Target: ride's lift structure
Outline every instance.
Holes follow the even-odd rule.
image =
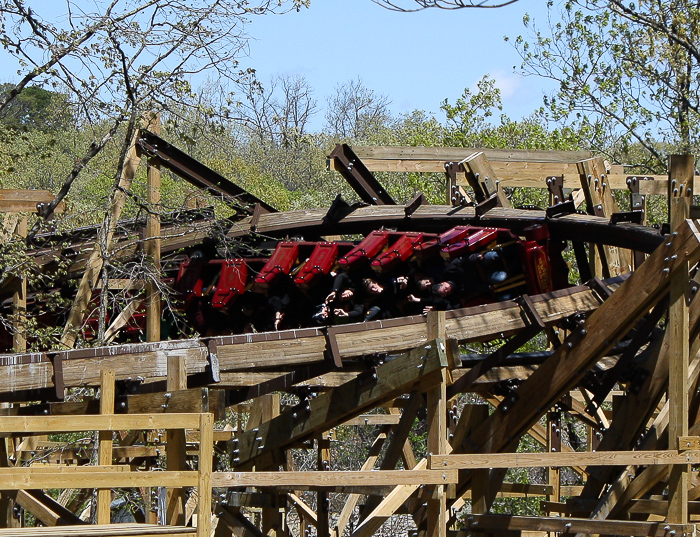
[[[41,293],[16,276],[1,281],[4,350],[0,356],[0,476],[0,536],[63,535],[319,536],[420,535],[694,535],[700,509],[696,465],[700,463],[699,397],[700,303],[697,298],[700,231],[693,217],[694,159],[673,155],[667,176],[634,176],[587,153],[449,148],[337,146],[327,160],[353,187],[363,202],[351,205],[338,198],[331,208],[281,213],[150,132],[142,129],[136,138],[117,195],[127,194],[139,161],[148,161],[150,202],[158,204],[159,169],[164,168],[231,205],[234,215],[223,224],[209,211],[186,211],[160,218],[155,210],[143,221],[123,222],[119,228],[84,228],[69,234],[35,236],[28,254],[48,274],[59,256],[68,266],[61,294],[71,293],[71,311],[43,319],[64,328],[61,348],[26,351],[40,344],[23,331],[22,317],[38,307]],[[442,267],[467,258],[472,265],[469,293],[455,309],[401,315],[353,323],[313,323],[312,294],[338,270],[385,277],[411,267]],[[372,174],[379,171],[445,173],[446,204],[430,206],[421,195],[401,206]],[[251,291],[266,296],[283,286],[290,294],[296,325],[252,331],[243,328]],[[24,234],[23,212],[60,212],[49,192],[0,190],[5,243]],[[164,277],[158,282],[101,281],[100,247],[110,241],[123,259],[142,254]],[[180,315],[197,328],[197,338],[168,327],[160,306],[167,288],[177,299]],[[513,208],[508,193],[516,188],[547,188],[549,207]],[[651,195],[668,198],[669,224],[660,228],[645,226],[645,203]],[[116,285],[128,290],[126,303],[97,320],[91,306]],[[544,468],[527,482],[513,479],[513,468]],[[615,190],[629,193],[629,211],[620,211]],[[580,275],[580,284],[567,276],[571,267]],[[115,522],[127,510],[131,522]],[[523,350],[534,340],[541,350]],[[112,345],[90,346],[97,338]]]

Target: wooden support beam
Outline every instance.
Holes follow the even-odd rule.
[[[13,351],[17,353],[25,352],[27,347],[26,334],[26,325],[27,321],[26,317],[27,301],[27,281],[25,277],[18,276],[19,280],[18,288],[13,295],[13,313],[14,317],[13,324]],[[27,215],[20,215],[15,232],[18,237],[22,238],[26,238],[27,234]]]
[[[404,503],[409,498],[420,488],[419,484],[400,484],[393,489],[383,500],[367,517],[355,530],[350,537],[369,537],[373,535],[389,517],[393,515]],[[413,470],[407,471],[404,473],[416,473],[424,471],[427,465],[427,459],[422,459]]]
[[[153,277],[148,279],[146,283],[146,340],[152,342],[161,340],[160,328],[161,322],[161,294],[159,289],[161,266],[161,227],[160,223],[161,199],[161,183],[160,160],[158,156],[150,156],[147,160],[147,202],[149,209],[147,214],[145,235],[146,241],[144,246],[147,260],[153,270]],[[161,127],[160,114],[151,114],[147,128],[153,134],[160,135]]]
[[[531,453],[507,453],[428,455],[428,468],[436,470],[443,469],[515,468],[530,467],[565,467],[577,465],[608,465],[612,466],[633,465],[645,466],[656,465],[673,465],[697,464],[700,460],[700,451],[692,450],[658,450],[654,451],[624,451],[559,453],[555,452]]]
[[[411,470],[342,471],[293,471],[283,472],[279,471],[265,472],[215,472],[212,476],[212,487],[269,487],[274,486],[319,489],[340,487],[383,487],[389,485],[405,485],[409,486],[430,485],[444,485],[457,483],[457,470],[427,470],[423,468]]]
[[[18,505],[30,513],[39,521],[46,526],[56,526],[77,525],[86,524],[80,518],[55,500],[50,496],[39,490],[18,490],[14,495],[15,501]]]
[[[361,496],[358,494],[350,494],[347,499],[339,515],[335,526],[333,529],[333,537],[342,537],[348,523]],[[384,426],[379,434],[375,439],[369,451],[368,457],[361,467],[361,471],[369,471],[373,469],[386,440],[390,427]]]
[[[477,201],[483,201],[495,194],[498,199],[498,206],[507,208],[511,207],[510,202],[500,186],[500,182],[489,160],[483,152],[477,152],[459,162],[463,166],[468,182],[476,192]]]
[[[676,535],[694,535],[695,529],[694,525],[668,524],[664,522],[623,521],[613,520],[592,520],[575,518],[553,517],[528,517],[509,515],[467,515],[467,521],[469,528],[469,532],[477,531],[494,533],[500,535],[505,531],[548,531],[569,534],[577,533],[583,535],[611,535],[668,537],[672,531]],[[468,532],[451,532],[449,537],[466,537]]]
[[[214,455],[213,446],[213,432],[214,422],[213,415],[209,413],[199,414],[199,422],[198,426],[200,435],[198,454],[197,485],[198,502],[197,507],[197,537],[211,537],[211,522],[213,459]]]
[[[561,453],[562,442],[561,431],[562,423],[560,410],[558,410],[548,412],[547,417],[547,436],[546,451],[549,453]],[[560,498],[561,475],[560,468],[556,466],[550,466],[547,473],[548,483],[553,488],[553,493],[548,497],[548,501],[559,502]]]
[[[84,466],[78,471],[67,472],[64,467],[48,468],[52,471],[40,471],[37,467],[9,469],[13,472],[0,471],[2,479],[2,489],[9,490],[68,488],[82,488],[93,489],[108,486],[112,488],[131,488],[155,486],[176,487],[196,487],[198,482],[197,472],[193,471],[181,472],[157,471],[148,472],[130,471],[107,471],[107,467],[92,466],[95,471],[86,471]]]
[[[411,390],[423,382],[427,386],[440,381],[443,367],[449,367],[444,341],[434,341],[423,347],[417,348],[377,367],[374,371],[321,394],[306,403],[282,412],[280,416],[262,424],[254,429],[241,434],[233,440],[237,452],[232,460],[235,465],[251,462],[271,451],[312,437],[321,430],[328,430],[351,417],[362,413],[367,409],[383,403]]]
[[[42,207],[50,203],[55,198],[50,191],[44,190],[14,189],[0,189],[0,213],[8,213],[12,214],[23,213],[39,213]],[[60,202],[54,211],[56,213],[65,211],[65,202]]]
[[[170,471],[181,471],[186,469],[186,445],[185,430],[174,429],[166,431],[167,447],[166,469]],[[167,367],[168,371],[166,387],[169,391],[187,390],[187,368],[184,356],[170,355],[167,359]],[[186,493],[184,489],[168,490],[166,508],[166,522],[171,525],[185,525],[185,511]]]
[[[589,213],[598,216],[608,217],[619,211],[618,207],[608,183],[606,169],[602,158],[585,160],[578,163],[578,168],[581,178],[581,186],[586,198]],[[591,245],[591,261],[597,260],[602,266],[593,271],[593,276],[604,277],[610,277],[631,271],[631,255],[629,251],[610,246],[604,246],[602,250]],[[599,257],[593,257],[594,250]]]
[[[153,524],[125,523],[121,524],[105,524],[83,525],[77,527],[63,526],[58,530],[53,527],[25,527],[19,532],[15,530],[0,529],[0,537],[52,537],[58,534],[67,537],[150,537],[174,535],[181,537],[195,537],[195,532],[190,528],[183,527],[161,526]]]
[[[427,390],[427,416],[428,430],[427,449],[428,453],[437,455],[447,453],[448,442],[447,435],[447,387],[449,371],[446,367],[441,370],[440,382]],[[447,525],[447,515],[446,492],[444,486],[437,486],[429,491],[429,498],[427,504],[427,537],[446,537]],[[429,311],[427,319],[427,337],[429,341],[438,338],[445,340],[445,312],[439,311]]]
[[[136,143],[138,132],[135,132],[133,140],[124,160],[122,171],[118,186],[112,194],[108,213],[103,223],[98,239],[95,243],[86,265],[86,269],[79,285],[60,343],[67,348],[73,348],[81,327],[85,313],[92,297],[92,290],[100,278],[103,264],[102,256],[106,254],[102,249],[109,249],[117,224],[124,206],[140,160],[137,154]]]
[[[279,506],[284,504],[284,496],[278,496],[274,506],[267,507],[263,507],[261,524],[262,532],[269,537],[275,537],[282,535],[283,527],[283,521]],[[268,421],[278,416],[280,412],[280,393],[268,394],[260,398],[262,409],[262,421]]]
[[[73,416],[0,416],[0,433],[15,433],[21,430],[23,435],[36,434],[77,432],[88,431],[128,430],[137,429],[143,430],[164,429],[198,428],[198,415],[194,414],[134,414],[130,415],[95,415],[83,416],[79,421]]]
[[[670,449],[678,449],[676,438],[688,435],[688,408],[689,322],[689,312],[686,298],[689,276],[689,264],[685,259],[683,265],[671,278],[669,319],[668,328],[670,336],[669,357],[669,382],[668,395],[670,412],[668,431]],[[690,155],[671,155],[669,165],[669,209],[671,228],[675,234],[689,216],[692,192],[688,186],[693,182],[694,166],[694,157]],[[669,522],[683,524],[688,522],[688,491],[690,467],[685,465],[672,468],[669,483],[669,507],[668,518]]]
[[[100,408],[100,414],[105,415],[114,414],[115,390],[115,375],[113,371],[107,370],[101,370],[101,377]],[[97,524],[109,524],[111,521],[111,489],[107,488],[101,488],[97,490],[96,518]],[[100,431],[98,443],[98,464],[102,466],[107,466],[112,464],[113,451],[113,431]]]
[[[234,535],[237,537],[264,537],[264,534],[237,509],[226,506],[219,506],[217,514],[219,518],[219,524],[216,532],[215,537]],[[230,530],[226,533],[219,527],[224,525]]]
[[[327,492],[319,489],[316,493],[317,517],[317,537],[330,537],[329,514],[329,498]],[[322,432],[317,439],[317,471],[322,473],[330,470],[330,441]]]

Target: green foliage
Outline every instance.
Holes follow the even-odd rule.
[[[33,85],[27,87],[8,104],[4,109],[0,110],[0,123],[17,131],[40,130],[46,132],[66,128],[70,119],[70,105],[67,94],[60,93],[47,90],[39,86]],[[0,84],[0,95],[10,92],[15,85],[8,83]]]
[[[549,2],[550,13],[545,29],[541,30],[528,15],[523,19],[530,35],[515,39],[515,45],[523,58],[522,71],[559,82],[559,91],[545,99],[545,105],[554,121],[567,123],[589,131],[591,147],[595,152],[608,154],[615,162],[636,163],[649,172],[664,170],[670,149],[680,152],[697,152],[699,128],[698,106],[700,95],[700,55],[696,49],[700,34],[700,11],[696,4],[682,0],[655,2],[645,0],[632,4],[616,0],[570,1],[563,4],[559,11]],[[633,154],[634,160],[626,159]]]

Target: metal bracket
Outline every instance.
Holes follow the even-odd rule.
[[[547,187],[552,195],[553,202],[553,206],[566,201],[566,197],[564,191],[564,176],[553,176],[551,177],[547,177],[546,180]]]
[[[633,211],[631,212],[617,212],[612,214],[610,218],[610,224],[615,225],[619,223],[630,223],[641,224],[643,219],[643,211]]]
[[[405,217],[410,218],[415,211],[422,205],[426,203],[427,201],[423,193],[419,192],[409,203],[405,205],[404,209]]]
[[[559,216],[576,213],[576,208],[575,204],[572,200],[568,200],[561,203],[556,204],[551,206],[546,209],[546,218],[550,219],[555,218]]]
[[[497,194],[493,194],[483,201],[477,204],[475,208],[475,212],[477,217],[478,218],[484,215],[489,211],[498,205],[498,198]]]

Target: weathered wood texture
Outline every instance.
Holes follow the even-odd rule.
[[[237,436],[234,440],[236,456],[233,461],[236,466],[252,461],[269,452],[309,438],[319,432],[329,429],[346,420],[412,389],[421,384],[427,387],[439,381],[435,374],[441,375],[442,369],[449,366],[443,342],[439,340],[423,348],[417,348],[377,367],[373,375],[366,374],[336,388],[325,392],[305,403],[283,412],[277,417]]]

